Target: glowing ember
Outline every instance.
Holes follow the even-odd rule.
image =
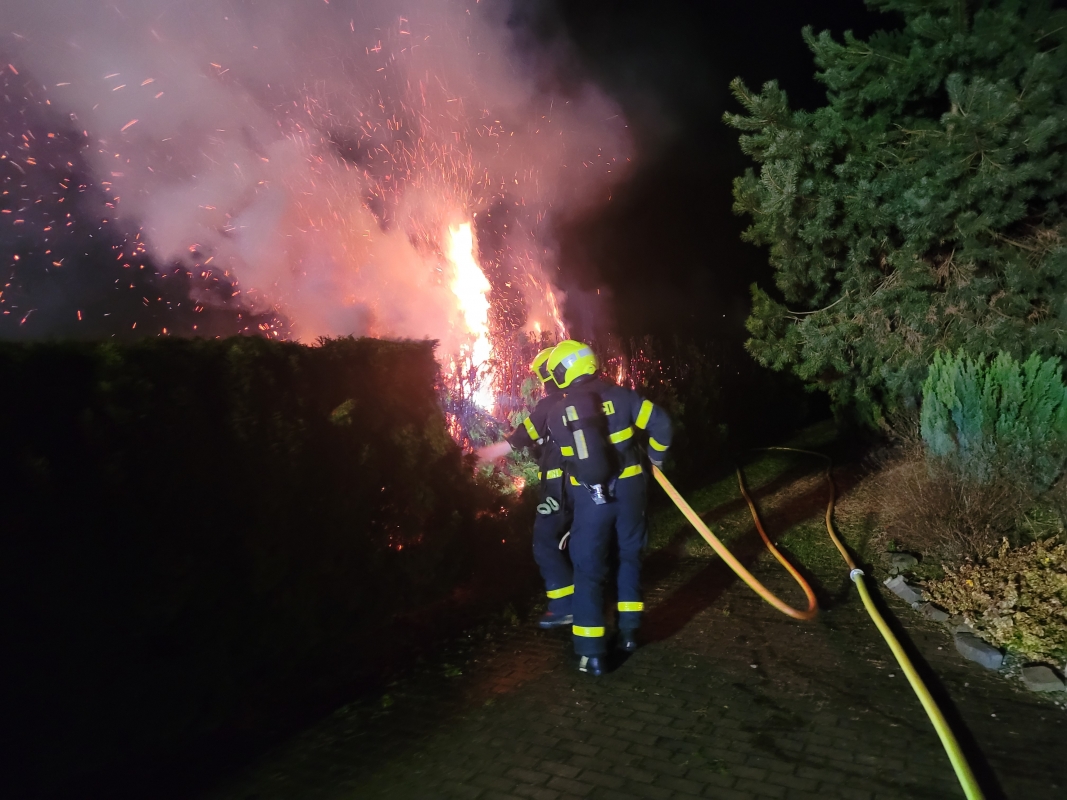
[[[9,264],[0,292],[0,337],[177,335],[206,337],[246,333],[305,342],[345,335],[436,339],[454,438],[469,445],[492,423],[483,411],[503,422],[529,400],[527,363],[537,350],[567,336],[560,312],[563,295],[554,293],[553,221],[596,207],[630,164],[630,133],[614,102],[578,77],[564,99],[554,95],[554,66],[517,58],[515,30],[486,5],[415,0],[401,18],[389,2],[362,3],[358,18],[343,17],[337,2],[293,17],[288,0],[218,5],[207,0],[164,0],[84,17],[79,0],[57,0],[70,14],[47,12],[40,3],[16,3],[8,27],[28,32],[7,43],[0,67],[0,119],[8,136],[0,145],[0,264]],[[82,274],[115,288],[111,307],[85,306]],[[207,61],[205,53],[246,53],[234,61]],[[66,282],[64,291],[44,291],[53,279]],[[182,14],[155,12],[180,5]]]
[[[490,305],[487,294],[492,287],[477,263],[473,231],[470,223],[464,223],[457,226],[450,226],[446,257],[456,272],[450,287],[458,299],[459,309],[463,315],[471,338],[470,343],[462,348],[461,357],[476,371],[475,388],[472,399],[484,409],[491,410],[493,402],[489,361],[491,354],[491,344],[489,338],[488,315]]]

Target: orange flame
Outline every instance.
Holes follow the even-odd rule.
[[[490,411],[494,401],[492,391],[491,371],[488,363],[492,353],[492,349],[489,337],[488,315],[490,304],[487,296],[491,286],[478,264],[473,230],[470,223],[463,223],[457,226],[449,226],[449,238],[445,256],[456,272],[450,286],[459,301],[459,307],[471,337],[471,343],[463,348],[462,357],[468,358],[477,371],[477,385],[472,399],[481,407]]]

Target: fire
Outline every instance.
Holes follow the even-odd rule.
[[[489,337],[488,313],[490,306],[487,294],[492,287],[478,264],[473,230],[470,223],[463,223],[457,226],[450,226],[446,257],[454,269],[455,273],[451,285],[470,335],[470,343],[462,348],[461,360],[469,362],[472,370],[476,371],[475,388],[472,399],[482,408],[490,411],[494,401],[491,384],[491,369],[489,361],[493,351]]]
[[[122,275],[115,285],[139,299],[121,329],[171,335],[217,335],[192,315],[209,310],[223,333],[235,331],[310,342],[322,336],[361,335],[436,339],[442,364],[441,389],[450,404],[450,428],[458,440],[505,422],[528,398],[526,364],[537,350],[566,337],[559,295],[552,289],[551,218],[594,201],[628,158],[625,124],[592,86],[580,102],[559,103],[541,91],[519,103],[531,76],[491,76],[485,86],[470,63],[506,63],[512,35],[494,36],[492,15],[472,24],[473,8],[428,9],[418,20],[395,17],[386,2],[377,18],[347,26],[356,37],[295,36],[314,45],[307,59],[266,37],[241,40],[241,46],[264,47],[261,61],[310,65],[254,97],[241,87],[266,83],[254,64],[199,63],[204,51],[179,27],[148,30],[152,38],[189,55],[189,80],[212,76],[210,95],[200,100],[158,92],[154,55],[137,47],[124,71],[72,82],[67,74],[99,59],[54,43],[19,46],[19,56],[31,60],[55,90],[51,99],[35,93],[38,81],[0,69],[0,99],[17,98],[17,118],[38,119],[2,155],[15,171],[0,181],[0,193],[25,200],[25,210],[0,209],[0,222],[33,229],[44,254],[65,263],[56,242],[79,254],[83,236],[106,237],[118,264],[151,277],[163,263],[185,273],[170,296],[143,294],[141,282]],[[40,333],[45,324],[36,313],[11,303],[16,292],[0,290],[0,323],[21,321]],[[48,151],[58,136],[73,153],[91,140],[100,157],[83,168]],[[91,106],[100,116],[76,124],[69,136],[42,127],[56,119],[65,126],[76,108]],[[143,20],[117,22],[130,43],[140,44]],[[91,172],[93,193],[72,210],[67,194],[89,187]],[[118,314],[81,315],[98,327],[115,324]],[[148,307],[174,316],[139,321],[131,316]],[[286,8],[285,0],[261,0],[258,6]],[[314,67],[320,63],[344,62],[344,70]],[[229,125],[238,107],[242,125]]]

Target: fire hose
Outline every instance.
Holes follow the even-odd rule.
[[[832,518],[836,494],[831,472],[832,462],[828,456],[813,451],[784,447],[773,447],[761,449],[810,455],[826,460],[825,475],[830,493],[825,515],[826,531],[847,564],[850,578],[857,588],[865,608],[899,664],[937,733],[966,797],[970,800],[983,800],[983,794],[953,732],[901,644],[875,605],[865,582],[865,573],[856,564],[834,529]],[[807,598],[807,610],[798,610],[785,603],[765,587],[735,558],[678,492],[658,467],[653,465],[653,475],[681,512],[712,548],[740,578],[762,598],[776,609],[793,618],[804,620],[812,620],[818,611],[817,600],[810,586],[773,544],[763,527],[757,510],[745,486],[741,469],[737,469],[738,483],[757,529],[765,545],[802,588]]]

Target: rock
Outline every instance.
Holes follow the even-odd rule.
[[[918,565],[918,559],[914,556],[910,554],[901,552],[888,553],[889,563],[891,568],[901,572],[908,571]]]
[[[967,622],[965,618],[959,615],[952,615],[946,623],[951,633],[968,633],[975,634],[976,630]]]
[[[949,614],[943,610],[935,606],[931,603],[925,603],[919,608],[925,617],[937,622],[947,622],[949,619]]]
[[[884,584],[888,589],[909,604],[913,604],[921,602],[923,598],[921,592],[909,586],[903,577],[898,575],[898,576],[885,580]]]
[[[976,662],[988,669],[993,670],[999,669],[1003,663],[1004,657],[1000,651],[971,633],[963,632],[955,634],[954,638],[957,651],[966,658]]]
[[[1063,691],[1065,687],[1064,681],[1049,667],[1041,665],[1023,667],[1022,674],[1022,679],[1025,686],[1030,690],[1036,692],[1050,692]]]

